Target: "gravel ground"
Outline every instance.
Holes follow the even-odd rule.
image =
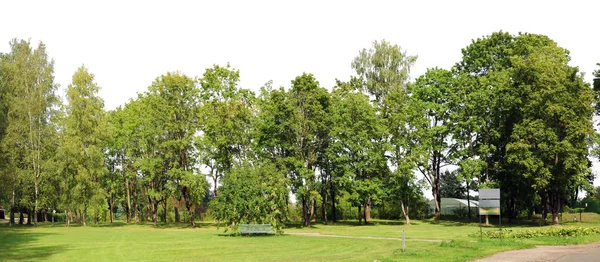
[[[600,242],[590,243],[592,244],[578,245],[556,246],[538,246],[535,248],[502,252],[485,258],[474,260],[478,262],[537,262],[556,261],[560,262],[567,261],[575,261],[579,262],[590,261],[600,261]]]

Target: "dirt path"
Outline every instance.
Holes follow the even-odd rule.
[[[579,245],[555,246],[538,246],[534,248],[502,252],[482,259],[475,260],[475,262],[535,262],[558,261],[575,261],[579,262],[590,261],[600,261],[600,242],[596,242],[591,244]]]
[[[287,235],[307,236],[312,237],[328,237],[343,238],[364,239],[368,239],[389,240],[400,241],[403,239],[399,238],[382,237],[364,236],[350,236],[336,235],[332,235],[317,233],[284,233]],[[444,241],[448,242],[450,240],[430,239],[408,238],[404,240],[409,241],[435,242],[440,243]]]

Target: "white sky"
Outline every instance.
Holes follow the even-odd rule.
[[[352,72],[349,64],[361,48],[368,48],[373,40],[385,39],[404,48],[408,53],[419,57],[411,75],[417,77],[431,67],[448,68],[461,59],[460,51],[474,39],[501,30],[512,33],[525,32],[547,35],[563,47],[571,51],[572,65],[579,66],[589,83],[600,59],[600,38],[598,26],[599,1],[376,1],[181,1],[106,1],[0,1],[0,52],[9,52],[9,40],[14,38],[29,39],[33,42],[44,41],[50,56],[55,60],[55,81],[61,85],[61,96],[76,69],[83,64],[96,76],[96,81],[102,88],[100,95],[105,101],[106,109],[113,109],[147,88],[155,78],[169,71],[180,71],[190,76],[201,76],[205,69],[215,64],[223,65],[228,62],[241,72],[241,87],[256,90],[269,80],[273,80],[275,86],[289,86],[290,80],[304,72],[313,73],[323,86],[332,88],[335,78],[346,80]]]

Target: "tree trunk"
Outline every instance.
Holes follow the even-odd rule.
[[[305,227],[309,227],[310,225],[310,219],[308,213],[307,207],[306,198],[305,196],[302,196],[302,201],[301,199],[302,205],[303,217],[304,221],[304,225]]]
[[[327,211],[326,213],[327,207],[326,209],[327,203],[327,193],[325,189],[323,190],[322,199],[322,219],[325,224],[327,224]]]
[[[470,197],[469,186],[468,179],[466,183],[467,199],[468,216],[469,223],[471,220],[471,212]]]
[[[28,216],[27,221],[27,225],[31,225],[32,223],[32,219],[33,215],[31,210],[30,208],[27,212]]]
[[[372,219],[371,218],[371,197],[368,197],[367,202],[366,201],[364,209],[365,215],[365,224]]]
[[[550,198],[550,209],[551,207],[553,225],[557,225],[559,223],[558,218],[558,214],[560,210],[561,199],[560,194],[556,193],[551,193]]]
[[[439,183],[435,181],[432,189],[435,207],[435,220],[440,220],[441,218],[441,206],[440,208],[441,203],[441,199],[439,195]]]
[[[335,195],[335,191],[333,183],[331,183],[331,194],[332,212],[332,221],[335,222],[337,221],[337,215],[336,208],[335,203],[336,205]]]
[[[151,210],[153,225],[156,226],[158,221],[156,220],[158,220],[157,213],[158,203],[152,203],[152,207]]]
[[[66,223],[66,227],[70,227],[70,210],[67,209],[66,214],[65,212]]]
[[[174,218],[176,223],[179,223],[180,222],[180,218],[179,211],[177,206],[174,206],[174,213],[175,217]]]
[[[136,185],[136,181],[134,180],[132,184],[133,191],[132,193],[134,201],[134,222],[137,223],[139,222],[139,200],[137,194]]]
[[[87,204],[84,204],[84,207],[82,215],[82,222],[84,227],[88,226],[86,225],[87,215]]]
[[[19,225],[23,225],[24,221],[23,210],[21,207],[19,210]]]
[[[547,205],[548,198],[546,193],[542,193],[541,199],[542,205],[542,219],[545,225],[547,222],[547,217],[548,207],[548,203]]]
[[[110,222],[112,225],[113,221],[113,215],[114,201],[114,197],[111,196],[110,203],[109,213],[110,217]]]
[[[218,174],[216,173],[215,172],[214,168],[211,167],[211,172],[213,180],[213,190],[214,198],[218,197],[217,196],[217,188],[218,178]]]
[[[163,202],[163,215],[162,219],[164,223],[167,223],[167,200],[166,198],[162,200]]]
[[[37,227],[38,225],[38,186],[38,179],[36,174],[34,186],[35,194],[35,199],[34,212],[33,210],[34,215],[33,220],[34,218],[34,226]],[[31,216],[28,217],[28,223],[31,219]]]
[[[358,207],[358,219],[359,225],[362,224],[362,216],[361,209],[362,205],[359,204]]]
[[[312,218],[316,224],[317,221],[317,215],[316,208],[317,210],[316,203],[316,199],[313,199],[311,202],[311,210]]]
[[[403,199],[399,202],[401,202],[401,208],[403,212],[406,221],[406,225],[410,225],[411,224],[409,216],[409,208],[408,203],[404,203],[407,201]]]
[[[126,214],[126,223],[130,223],[131,215],[131,208],[130,193],[129,180],[126,176],[125,182],[126,194],[127,199]]]
[[[9,224],[11,226],[15,224],[15,216],[14,212],[15,208],[15,192],[13,188],[12,193],[12,199],[10,211]]]

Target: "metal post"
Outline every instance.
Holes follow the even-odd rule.
[[[405,234],[403,229],[402,232],[402,252],[405,252]]]

